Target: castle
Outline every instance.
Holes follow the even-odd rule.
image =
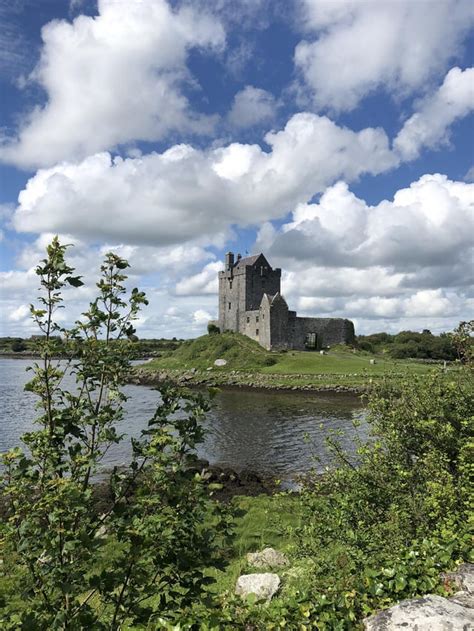
[[[221,331],[236,331],[255,340],[268,350],[278,350],[287,349],[304,350],[319,349],[337,344],[348,344],[354,342],[354,325],[350,320],[338,318],[312,318],[298,317],[295,311],[291,311],[280,292],[281,268],[273,269],[263,254],[242,258],[240,253],[234,261],[234,254],[230,252],[225,255],[225,270],[218,273],[219,283],[219,316],[218,325]]]

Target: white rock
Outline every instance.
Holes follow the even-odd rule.
[[[469,592],[474,593],[474,564],[470,563],[464,563],[459,566],[455,572],[445,574],[442,576],[450,582],[454,583],[460,590]]]
[[[435,595],[428,595],[419,599],[405,600],[394,606],[364,620],[364,628],[368,631],[466,631],[474,629],[474,610],[463,606],[454,601]]]
[[[288,564],[288,559],[284,554],[269,547],[261,551],[247,554],[247,562],[254,567],[282,567]]]
[[[227,364],[227,360],[223,359],[217,359],[214,361],[214,365],[217,366],[225,366]]]
[[[466,591],[459,591],[449,598],[452,601],[465,607],[474,609],[474,594],[470,592]]]
[[[280,579],[277,574],[269,573],[257,573],[253,574],[241,575],[237,580],[235,592],[238,595],[245,597],[251,594],[255,594],[258,599],[264,599],[269,601],[278,590],[280,585]]]
[[[370,359],[370,363],[371,365],[375,365],[376,364],[376,360],[374,359]]]

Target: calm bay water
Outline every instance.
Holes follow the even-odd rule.
[[[322,461],[317,468],[329,462],[325,448],[324,439],[330,431],[343,430],[341,441],[348,453],[354,452],[354,419],[363,420],[365,412],[359,400],[353,396],[338,394],[331,395],[325,394],[226,390],[219,393],[205,422],[206,434],[205,442],[198,448],[198,456],[208,459],[210,463],[230,467],[238,471],[247,469],[288,479],[315,466],[315,456]],[[0,359],[0,452],[20,444],[20,435],[34,427],[32,420],[38,415],[34,408],[37,397],[22,390],[32,373],[25,371],[31,360]],[[128,437],[138,436],[159,402],[159,393],[150,387],[128,385],[124,390],[129,399],[126,405],[127,412],[118,429]],[[125,463],[130,453],[129,441],[127,437],[123,442],[112,447],[107,454],[104,464],[108,466]],[[365,427],[363,422],[358,431],[364,433]]]

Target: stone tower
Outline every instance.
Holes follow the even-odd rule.
[[[243,258],[239,255],[235,261],[233,252],[227,252],[225,259],[225,270],[219,273],[219,326],[221,331],[231,330],[237,332],[245,331],[247,320],[247,312],[259,310],[264,294],[274,295],[280,292],[281,268],[273,269],[262,254]]]

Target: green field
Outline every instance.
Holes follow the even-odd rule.
[[[208,335],[184,342],[176,351],[162,353],[161,357],[154,359],[141,367],[145,372],[168,371],[172,377],[177,377],[180,373],[194,371],[190,382],[203,383],[203,379],[213,380],[215,385],[249,385],[265,387],[337,387],[342,386],[363,388],[375,380],[385,377],[396,378],[409,374],[426,374],[433,369],[433,365],[414,360],[393,360],[385,354],[376,355],[344,346],[334,347],[325,354],[307,351],[269,352],[264,349],[256,342],[239,334],[227,332],[222,334]],[[218,359],[225,359],[227,364],[217,368],[213,363]]]

